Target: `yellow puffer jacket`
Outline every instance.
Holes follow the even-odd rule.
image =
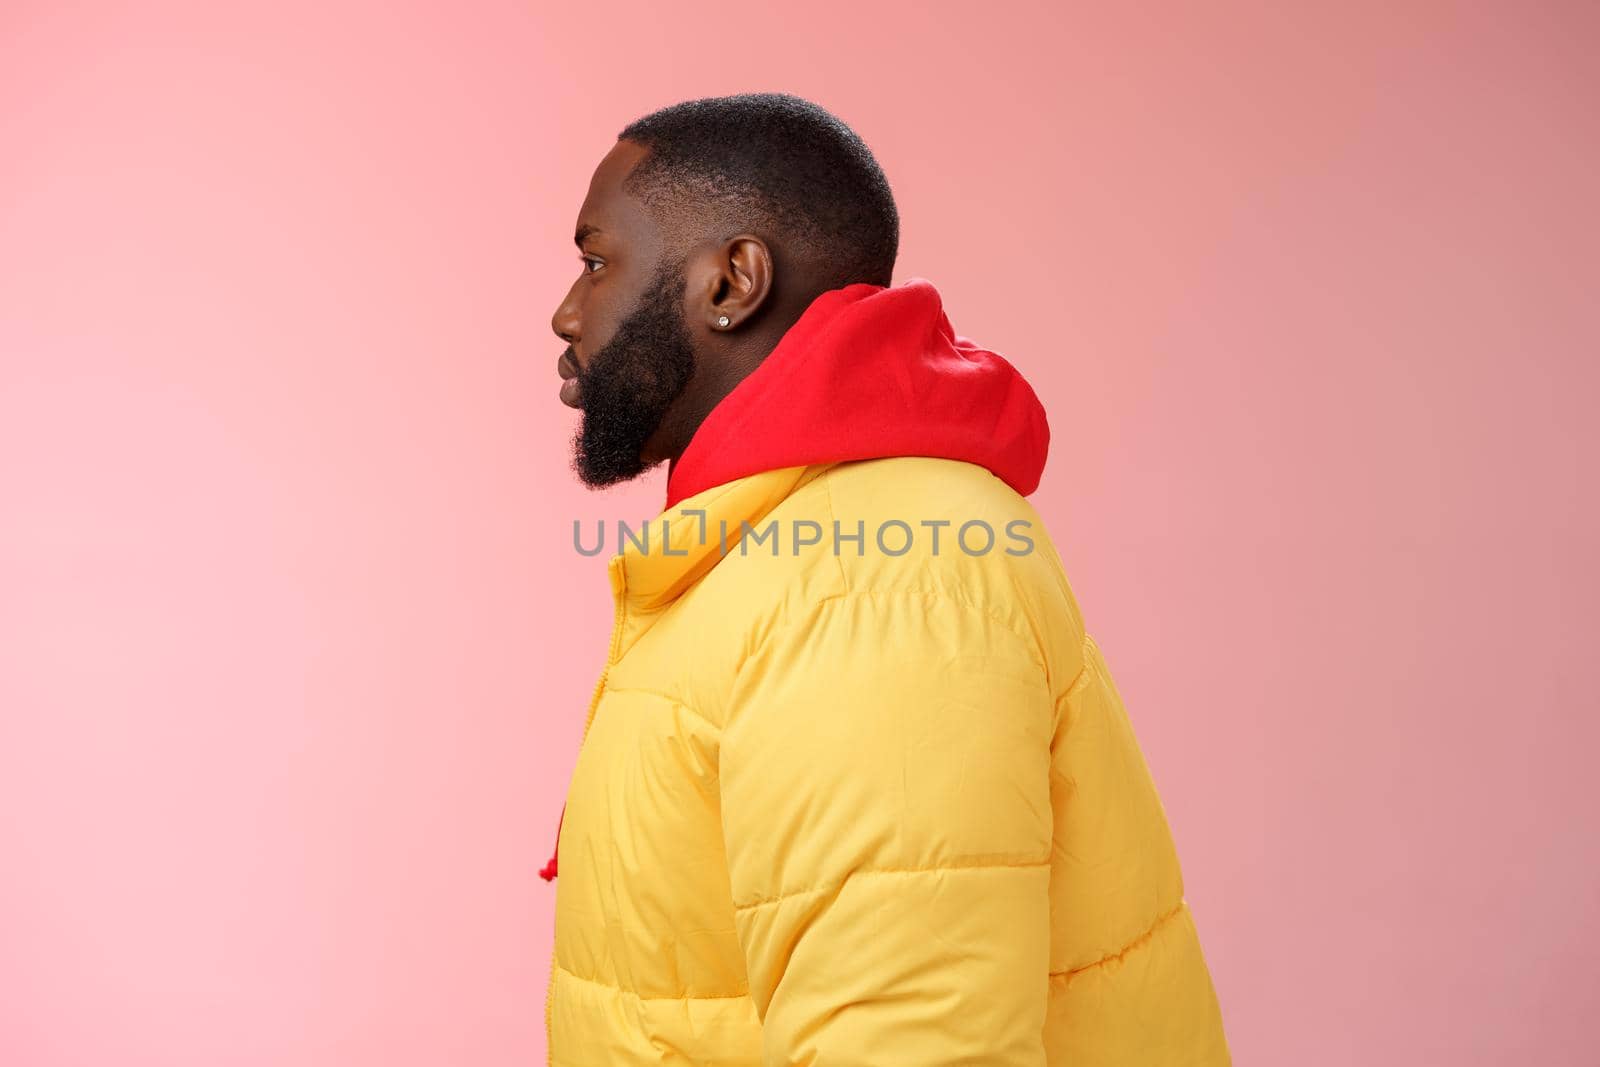
[[[605,668],[595,692],[560,831],[555,951],[546,1012],[551,1063],[565,1067],[622,1067],[635,1064],[756,1065],[1219,1065],[1229,1061],[1218,1008],[1161,805],[1107,666],[1086,628],[1040,517],[1017,490],[977,462],[904,455],[761,470],[694,493],[640,529],[608,563],[616,614]]]

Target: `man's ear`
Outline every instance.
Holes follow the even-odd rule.
[[[768,245],[757,234],[741,233],[722,242],[710,253],[709,261],[703,264],[704,273],[697,307],[691,307],[691,313],[701,317],[705,328],[712,332],[729,332],[751,318],[770,296],[774,280],[774,260]]]

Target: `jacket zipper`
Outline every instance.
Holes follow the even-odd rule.
[[[623,628],[626,585],[622,555],[611,557],[608,566],[608,573],[614,601],[614,619],[606,661],[592,694],[580,740],[579,752],[586,740],[611,670],[616,660]],[[553,1067],[552,1029],[553,997],[557,956],[553,936],[551,961],[545,1008],[545,1023],[547,1050],[547,1067]],[[556,853],[559,852],[559,828]]]

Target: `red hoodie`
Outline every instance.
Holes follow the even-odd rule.
[[[712,410],[669,470],[666,509],[706,490],[755,473],[795,466],[910,455],[967,461],[986,468],[1024,497],[1036,490],[1048,455],[1049,431],[1045,410],[1027,381],[1002,357],[954,333],[934,285],[914,277],[893,288],[859,282],[819,294],[783,336],[768,357]],[[558,874],[555,854],[540,874],[548,881]]]

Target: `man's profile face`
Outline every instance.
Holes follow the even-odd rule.
[[[573,441],[573,468],[583,482],[592,487],[607,486],[633,478],[664,457],[650,447],[666,416],[692,379],[695,364],[694,342],[683,315],[685,284],[681,264],[668,253],[659,230],[644,206],[623,191],[620,184],[645,150],[620,141],[598,166],[579,216],[575,237],[582,257],[581,273],[552,318],[552,328],[569,344],[558,360],[562,401],[584,413]]]

